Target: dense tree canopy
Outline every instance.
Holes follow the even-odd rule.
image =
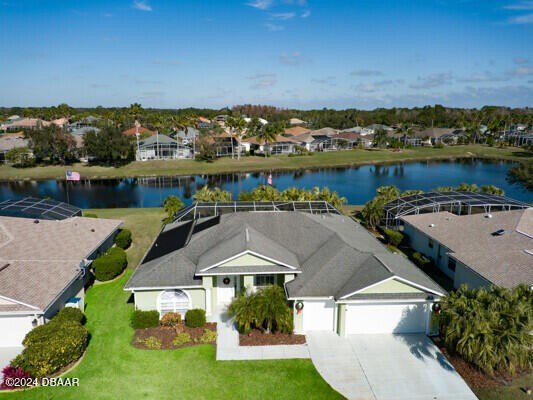
[[[90,131],[84,135],[84,150],[88,156],[94,158],[95,161],[110,164],[118,164],[130,161],[133,159],[134,151],[133,145],[128,138],[123,135],[119,130],[113,127],[105,127],[100,132]]]

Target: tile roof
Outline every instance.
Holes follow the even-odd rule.
[[[511,288],[523,283],[533,287],[533,253],[526,252],[533,249],[533,208],[522,210],[492,212],[490,219],[486,214],[458,215],[447,212],[442,212],[404,216],[402,219],[449,249],[451,256],[467,266],[492,283],[504,287]],[[503,235],[492,235],[500,229],[504,230]]]
[[[285,129],[285,134],[293,136],[299,135],[305,133],[309,133],[310,131],[310,129],[303,127],[299,126],[295,126],[290,128]]]
[[[63,289],[74,279],[79,275],[80,264],[96,250],[123,222],[116,220],[75,217],[59,221],[40,220],[38,224],[32,219],[0,216],[0,295],[32,306],[43,311]]]
[[[138,131],[140,135],[146,133],[154,136],[155,132],[150,130],[149,129],[142,126],[140,126],[137,130],[137,127],[133,127],[129,129],[122,132],[124,136],[135,136]]]

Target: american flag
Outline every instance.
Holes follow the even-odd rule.
[[[273,186],[273,182],[272,173],[269,173],[267,180],[267,184],[271,186]]]
[[[68,170],[67,169],[66,176],[66,180],[69,181],[80,181],[80,174],[77,172],[72,171]]]

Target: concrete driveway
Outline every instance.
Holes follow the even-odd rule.
[[[22,352],[23,348],[24,347],[0,347],[0,371],[11,362],[12,359]]]
[[[410,335],[351,335],[346,338],[342,338],[331,332],[314,332],[307,335],[307,340],[312,360],[319,373],[337,391],[349,399],[366,400],[400,400],[404,399],[453,400],[473,400],[477,398],[460,376],[428,337],[416,334]]]

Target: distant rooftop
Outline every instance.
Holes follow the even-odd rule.
[[[72,217],[82,215],[81,209],[66,203],[57,201],[52,199],[46,199],[27,197],[19,200],[11,199],[5,200],[0,202],[0,216],[7,216],[28,218],[50,220],[61,220]]]

